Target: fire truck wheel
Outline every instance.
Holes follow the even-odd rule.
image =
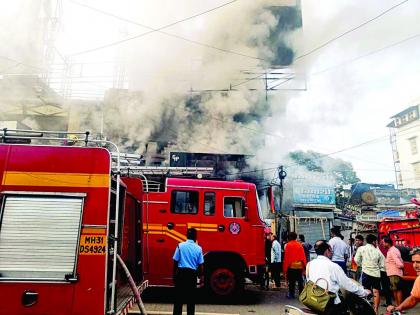
[[[209,288],[215,296],[221,297],[221,298],[225,297],[229,297],[235,295],[239,290],[242,282],[238,274],[234,271],[228,267],[219,266],[212,269],[209,274],[208,281]]]

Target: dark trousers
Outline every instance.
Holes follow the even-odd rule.
[[[347,310],[344,303],[334,304],[334,299],[331,299],[331,300],[328,304],[325,311],[322,315],[343,315],[348,314]]]
[[[261,277],[261,289],[269,289],[269,284],[270,278],[269,271],[269,267],[268,262],[264,267],[263,273]]]
[[[195,315],[195,299],[197,279],[197,274],[195,270],[187,268],[179,268],[174,280],[175,280],[175,299],[173,311],[173,315],[182,315],[182,308],[183,304],[187,304],[187,315]]]
[[[280,278],[281,266],[281,262],[276,262],[278,263],[271,263],[270,270],[271,268],[271,275],[275,283],[276,287],[280,287]]]
[[[339,265],[343,270],[346,275],[347,275],[347,266],[345,261],[332,261],[335,263]]]
[[[392,305],[392,294],[390,288],[391,284],[390,283],[389,277],[387,275],[385,271],[381,271],[381,290],[386,300],[386,304],[388,305]]]
[[[294,297],[295,293],[295,287],[297,281],[298,285],[299,294],[302,292],[303,288],[303,282],[302,269],[294,269],[288,268],[287,273],[288,282],[289,290],[289,295]]]

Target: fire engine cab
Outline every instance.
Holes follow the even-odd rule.
[[[247,182],[204,179],[196,178],[202,176],[207,168],[161,168],[161,174],[172,174],[164,177],[159,181],[146,180],[159,173],[159,169],[151,167],[132,167],[126,169],[126,175],[135,177],[136,172],[142,174],[145,193],[143,211],[143,243],[144,277],[149,281],[149,285],[164,286],[173,285],[172,273],[173,269],[173,254],[177,244],[186,240],[186,232],[188,228],[196,228],[198,232],[197,242],[202,247],[204,256],[205,286],[210,292],[219,297],[229,297],[241,291],[247,278],[254,281],[259,280],[265,263],[264,242],[264,224],[255,185]]]
[[[85,147],[77,147],[67,134],[61,133],[8,130],[4,129],[0,143],[0,314],[62,315],[99,315],[124,313],[133,302],[133,294],[117,260],[121,258],[130,271],[135,283],[141,290],[147,284],[142,281],[142,211],[142,184],[140,179],[128,179],[122,182],[118,171],[113,175],[111,171],[111,156],[109,150],[98,146],[112,146],[109,142],[96,142],[86,137],[81,143]],[[43,141],[44,145],[29,145],[36,143]]]

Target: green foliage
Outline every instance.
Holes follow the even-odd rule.
[[[361,181],[357,176],[357,175],[353,168],[352,164],[343,160],[333,158],[317,152],[311,151],[295,151],[289,153],[289,158],[297,164],[304,167],[309,171],[327,173],[331,175],[336,181],[337,185],[353,184]]]
[[[345,197],[344,194],[344,189],[342,185],[341,185],[337,187],[336,186],[335,192],[336,204],[337,208],[341,209],[345,209],[345,207],[348,203],[349,201],[349,197]]]

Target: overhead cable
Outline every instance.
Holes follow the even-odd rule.
[[[299,56],[294,59],[296,61],[305,57],[327,46],[333,42],[349,34],[354,31],[359,29],[363,27],[377,19],[383,16],[401,5],[409,1],[410,0],[405,0],[401,2],[380,13],[380,14],[362,23],[357,26],[350,29],[336,36],[322,44]],[[267,74],[262,74],[260,75],[244,81],[233,86],[238,86],[259,78]],[[271,73],[270,71],[268,74]]]
[[[218,47],[205,43],[194,40],[181,36],[171,33],[166,32],[156,28],[151,27],[147,25],[130,20],[105,11],[73,0],[67,0],[75,4],[89,9],[107,16],[109,16],[122,21],[129,23],[155,31],[165,35],[183,40],[194,44],[212,49],[227,53],[236,55],[253,59],[258,60],[266,61],[265,59],[249,55],[243,53],[230,50]]]
[[[139,34],[138,35],[121,40],[117,41],[101,46],[82,51],[74,53],[70,55],[71,57],[103,49],[130,41],[147,35],[156,32],[166,29],[173,26],[195,18],[219,9],[236,2],[240,0],[234,0],[229,2],[228,2],[216,7],[210,9],[199,13],[189,17],[182,19],[152,30]],[[73,0],[69,0],[72,1],[73,3]]]
[[[374,21],[385,15],[391,11],[404,4],[410,0],[405,0],[401,2],[380,13],[380,14],[370,19],[355,27],[348,30],[347,31],[336,36],[322,44],[299,56],[294,59],[298,60],[307,56],[319,50],[333,42],[343,37],[356,30],[357,30]]]

